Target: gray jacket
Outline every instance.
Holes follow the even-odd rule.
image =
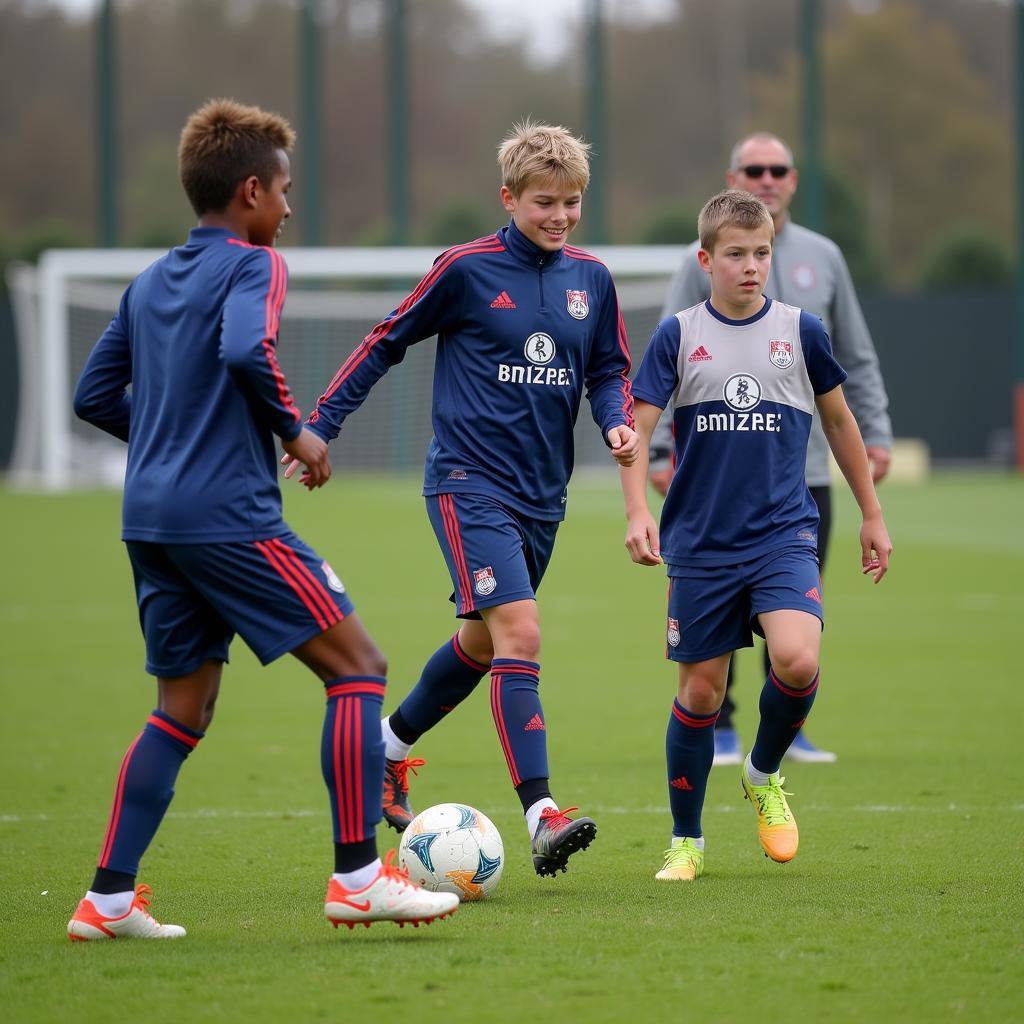
[[[844,259],[837,245],[826,237],[788,221],[775,237],[767,295],[820,316],[831,340],[834,356],[850,376],[843,386],[844,394],[857,422],[866,445],[891,447],[892,433],[887,397],[876,353]],[[697,261],[699,242],[692,243],[685,252],[682,265],[671,282],[662,313],[663,318],[695,305],[710,297],[710,282]],[[808,444],[806,472],[808,486],[821,486],[829,484],[828,445],[815,412]],[[652,437],[652,450],[659,454],[671,451],[671,411],[666,409]],[[652,459],[652,468],[666,468],[666,458]]]

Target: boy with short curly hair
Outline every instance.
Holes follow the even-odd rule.
[[[304,469],[302,482],[313,490],[331,476],[326,444],[303,425],[276,355],[278,328],[287,286],[287,268],[273,246],[289,210],[291,128],[282,117],[228,100],[215,100],[191,115],[179,146],[181,180],[200,222],[186,242],[147,268],[128,286],[117,313],[90,355],[74,396],[77,415],[129,443],[122,531],[134,575],[148,671],[157,677],[158,704],[121,763],[110,817],[92,887],[67,925],[71,940],[182,937],[183,927],[160,924],[147,912],[149,886],[135,886],[139,862],[162,822],[180,768],[210,726],[230,643],[237,631],[265,665],[290,651],[323,680],[327,701],[320,755],[334,823],[335,871],[328,883],[324,914],[336,926],[381,920],[428,921],[454,911],[456,897],[425,892],[376,854],[375,826],[380,817],[383,759],[379,720],[387,667],[331,566],[290,531],[282,516],[274,437]]]

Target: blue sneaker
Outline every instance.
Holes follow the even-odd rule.
[[[807,737],[803,730],[799,730],[785,756],[794,762],[809,763],[833,763],[837,761],[837,753],[817,748]],[[717,743],[716,745],[716,764],[717,762]]]
[[[732,727],[723,727],[714,729],[714,753],[713,766],[735,766],[743,763],[743,757],[737,732]]]

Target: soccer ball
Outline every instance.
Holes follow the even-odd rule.
[[[494,891],[502,874],[504,859],[502,839],[493,823],[478,810],[462,804],[446,803],[428,808],[415,817],[404,832],[399,849],[399,863],[409,874],[410,880],[430,890],[455,894],[463,901],[480,900]]]

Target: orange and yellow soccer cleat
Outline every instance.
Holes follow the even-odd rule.
[[[82,899],[68,925],[67,931],[71,941],[88,941],[124,938],[167,939],[183,937],[187,934],[183,927],[176,925],[160,924],[148,912],[152,891],[148,885],[138,885],[135,891],[135,896],[128,912],[120,917],[104,918],[89,899]]]
[[[693,881],[703,873],[704,865],[704,851],[697,846],[693,838],[673,837],[670,849],[664,852],[665,862],[661,870],[656,873],[655,879],[665,881]]]
[[[787,793],[781,788],[784,781],[777,772],[770,775],[767,785],[757,787],[750,782],[744,768],[741,773],[741,783],[746,799],[750,800],[757,814],[759,842],[766,856],[779,863],[789,862],[796,855],[799,843],[798,827],[786,799]]]
[[[361,890],[347,890],[335,879],[329,879],[324,910],[325,915],[335,928],[344,923],[350,930],[359,924],[369,927],[374,921],[394,921],[401,927],[408,923],[415,927],[451,915],[459,905],[459,897],[449,893],[432,892],[413,883],[406,872],[393,864],[394,851],[389,851],[376,878]]]

